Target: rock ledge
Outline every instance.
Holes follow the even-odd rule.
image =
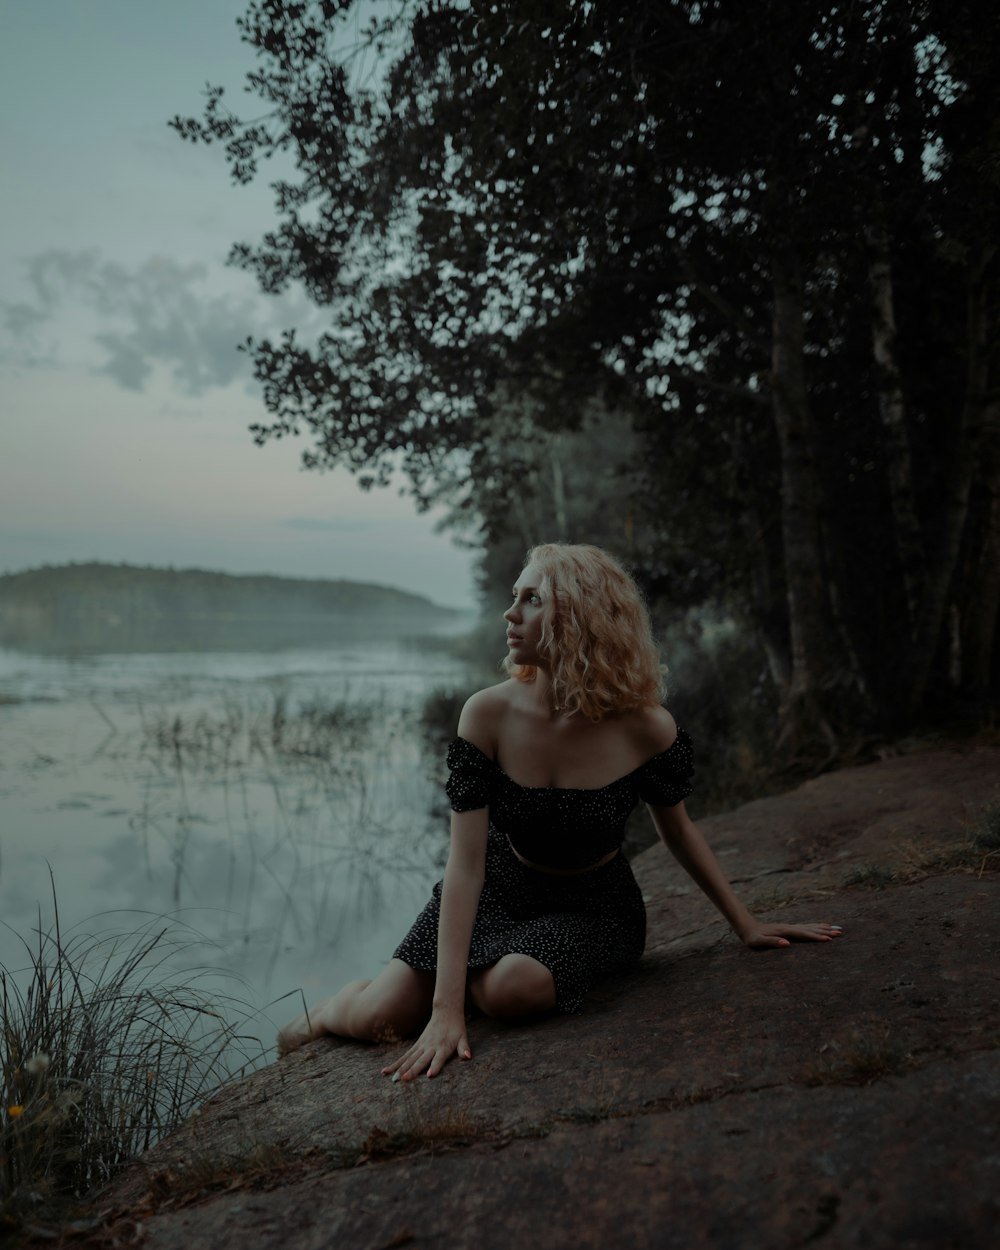
[[[1000,798],[1000,750],[929,751],[840,772],[702,823],[723,864],[751,905],[773,918],[834,920],[846,926],[843,940],[761,953],[743,950],[661,848],[646,851],[635,863],[651,917],[648,952],[636,973],[593,994],[581,1014],[508,1029],[474,1021],[471,1064],[451,1064],[438,1079],[396,1086],[378,1076],[385,1050],[324,1039],[222,1091],[102,1195],[102,1227],[83,1239],[89,1246],[138,1245],[160,1250],[239,1246],[387,1250],[391,1247],[709,1247],[772,1250],[796,1247],[993,1248],[1000,1223],[1000,851],[975,842],[976,809]]]

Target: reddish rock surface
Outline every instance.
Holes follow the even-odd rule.
[[[635,974],[595,991],[581,1014],[507,1029],[474,1021],[472,1063],[449,1065],[437,1080],[394,1085],[378,1075],[388,1051],[324,1038],[221,1092],[101,1197],[102,1226],[85,1238],[88,1246],[140,1245],[159,1250],[238,1246],[387,1250],[391,1247],[709,1247],[772,1250],[796,1247],[987,1248],[1000,1243],[1000,853],[975,840],[980,805],[1000,801],[1000,750],[930,751],[836,773],[702,823],[726,870],[757,909],[774,919],[833,919],[846,927],[840,941],[767,952],[745,951],[660,847],[635,861],[651,917],[648,953]]]

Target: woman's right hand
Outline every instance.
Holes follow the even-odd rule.
[[[382,1069],[382,1075],[391,1075],[394,1080],[410,1080],[426,1071],[429,1078],[437,1075],[448,1060],[456,1056],[464,1060],[472,1059],[472,1053],[468,1043],[464,1012],[460,1010],[434,1009],[427,1025],[415,1043],[398,1060]]]

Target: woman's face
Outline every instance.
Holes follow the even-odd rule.
[[[504,619],[507,623],[507,643],[511,659],[517,664],[539,666],[541,662],[539,652],[544,610],[544,605],[540,585],[542,578],[541,572],[535,565],[529,565],[523,570],[514,586],[512,606],[504,613]]]

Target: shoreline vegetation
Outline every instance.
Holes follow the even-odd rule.
[[[125,770],[144,760],[158,777],[153,806],[132,812],[128,825],[151,859],[172,878],[174,912],[123,913],[104,913],[68,928],[61,919],[54,883],[49,907],[39,904],[38,920],[7,928],[19,949],[0,960],[0,1236],[31,1237],[40,1229],[69,1226],[79,1205],[237,1074],[261,1065],[274,1029],[268,1021],[265,1042],[253,1036],[269,1008],[240,976],[222,973],[204,944],[216,941],[178,923],[172,914],[186,903],[189,878],[204,870],[206,838],[219,831],[230,868],[225,883],[243,912],[259,897],[285,896],[274,925],[274,959],[281,944],[352,921],[353,915],[373,906],[390,874],[406,875],[420,866],[413,839],[428,837],[433,817],[417,823],[427,784],[421,762],[409,789],[376,785],[368,756],[401,761],[394,745],[420,736],[406,731],[415,709],[374,697],[360,701],[348,692],[297,692],[283,686],[203,705],[139,703],[139,723],[127,734],[116,729],[98,751],[110,751]],[[223,792],[224,826],[205,821],[214,791]],[[265,793],[273,796],[274,823],[258,814]],[[402,851],[396,824],[405,824],[411,838]],[[334,914],[341,894],[351,901]]]
[[[468,616],[463,611],[434,604],[426,597],[383,585],[345,580],[296,579],[265,575],[235,575],[196,569],[181,570],[96,562],[45,567],[0,576],[0,646],[44,653],[79,653],[259,649],[322,644],[328,640],[393,638],[458,629]]]
[[[172,968],[169,963],[200,940],[177,922],[162,916],[143,917],[134,929],[88,931],[81,926],[62,932],[54,880],[52,886],[53,925],[44,930],[40,921],[30,940],[20,936],[28,962],[23,970],[0,966],[3,1023],[0,1108],[0,1235],[32,1236],[37,1227],[63,1223],[78,1205],[179,1124],[208,1096],[260,1061],[255,1037],[241,1031],[254,1012],[241,1000],[208,985],[220,974],[207,966]]]

